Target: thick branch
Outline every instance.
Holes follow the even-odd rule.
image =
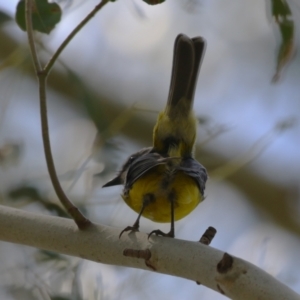
[[[200,243],[160,237],[151,237],[149,241],[146,234],[138,233],[125,234],[119,240],[120,229],[99,225],[93,225],[84,231],[80,231],[72,220],[49,216],[36,214],[3,206],[0,206],[0,240],[26,245],[79,257],[102,263],[137,268],[180,277],[196,281],[210,288],[225,294],[232,299],[252,300],[257,299],[275,299],[300,300],[299,296],[286,286],[255,266],[247,262]],[[152,254],[146,262],[143,258],[123,256],[123,249],[144,250],[149,249]]]

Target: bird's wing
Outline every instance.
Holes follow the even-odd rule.
[[[182,171],[189,176],[193,178],[196,182],[203,196],[204,193],[205,185],[208,177],[206,169],[201,165],[198,161],[191,157],[188,158],[186,158],[182,159],[180,166],[178,166],[178,170]]]
[[[134,182],[138,179],[144,174],[151,169],[156,167],[156,166],[165,164],[168,159],[159,154],[155,152],[153,153],[148,153],[139,157],[133,161],[129,167],[126,178],[125,188],[130,188]]]

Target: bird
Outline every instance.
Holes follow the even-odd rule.
[[[158,118],[153,130],[153,146],[144,148],[133,154],[127,159],[116,176],[102,187],[108,187],[116,185],[125,185],[121,196],[128,206],[139,214],[133,226],[128,226],[120,233],[119,238],[125,231],[139,231],[140,220],[141,216],[145,217],[155,222],[170,223],[170,231],[166,233],[158,229],[150,232],[148,238],[153,234],[166,237],[175,237],[175,221],[180,220],[194,210],[204,198],[205,185],[208,177],[206,168],[197,161],[193,155],[197,131],[197,121],[193,109],[194,96],[200,67],[205,53],[206,45],[204,38],[200,37],[190,38],[184,34],[179,34],[175,40],[174,47],[172,73],[168,99],[164,110],[158,114]]]

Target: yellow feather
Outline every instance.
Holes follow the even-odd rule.
[[[127,196],[123,195],[123,199],[132,209],[138,213],[141,211],[143,200],[143,195],[149,194],[153,194],[154,198],[153,202],[147,205],[142,215],[152,221],[164,223],[171,221],[170,206],[170,199],[169,201],[170,194],[176,194],[174,209],[175,221],[183,218],[196,208],[196,206],[202,201],[202,196],[194,179],[180,171],[176,173],[172,181],[166,186],[158,186],[164,179],[166,170],[165,166],[158,166],[138,179],[130,190]]]

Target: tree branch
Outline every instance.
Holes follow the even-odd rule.
[[[143,233],[124,234],[119,240],[120,229],[94,224],[84,231],[80,231],[72,220],[56,217],[36,214],[3,206],[0,206],[0,240],[21,244],[79,257],[102,263],[137,268],[180,277],[198,282],[233,299],[251,300],[256,299],[275,299],[300,300],[299,295],[264,271],[245,261],[200,243],[160,237],[152,237],[148,240],[147,235]],[[123,252],[125,248],[128,255],[128,249],[137,250],[143,250],[147,256],[133,257],[124,256]]]
[[[42,136],[46,161],[49,174],[56,193],[62,204],[72,217],[76,223],[79,229],[85,229],[91,225],[91,223],[68,198],[62,188],[58,179],[52,155],[48,124],[46,94],[47,78],[53,65],[60,54],[72,39],[80,30],[109,0],[102,0],[70,34],[63,42],[48,63],[45,68],[41,68],[34,41],[32,22],[31,18],[32,14],[32,8],[34,4],[33,0],[26,0],[25,15],[28,40],[33,61],[34,66],[39,84],[40,112],[41,120]]]

